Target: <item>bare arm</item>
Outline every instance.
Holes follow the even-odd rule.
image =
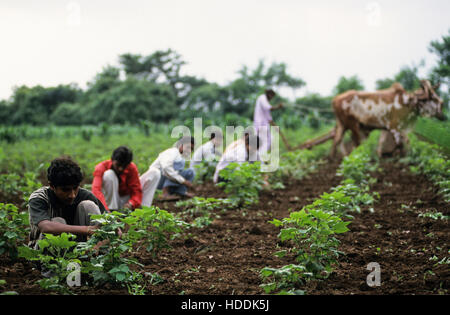
[[[277,110],[283,108],[283,104],[281,103],[280,102],[277,106],[273,106],[269,109],[272,111]]]
[[[97,227],[95,226],[83,226],[69,225],[58,222],[54,222],[49,220],[44,220],[38,223],[39,230],[43,233],[46,233],[56,235],[63,233],[71,233],[77,235],[92,235],[94,231]]]
[[[184,184],[185,180],[174,168],[173,165],[176,155],[170,153],[173,153],[171,152],[165,152],[165,157],[164,155],[161,159],[161,164],[162,170],[164,175],[170,179],[170,180],[175,181],[181,184]]]

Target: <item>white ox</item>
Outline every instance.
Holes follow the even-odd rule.
[[[386,138],[390,136],[387,132],[392,134],[396,147],[402,147],[404,141],[407,141],[405,132],[412,124],[419,115],[429,117],[445,118],[442,112],[442,99],[436,94],[435,90],[427,80],[422,80],[420,89],[412,93],[406,92],[400,83],[394,83],[390,88],[373,92],[365,92],[350,90],[335,97],[332,102],[337,121],[331,153],[331,156],[335,156],[336,150],[336,146],[340,144],[346,130],[351,130],[353,143],[356,147],[360,144],[361,138],[371,130],[376,129],[382,129],[386,131],[382,136]]]

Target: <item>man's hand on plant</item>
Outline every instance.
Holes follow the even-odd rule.
[[[127,202],[123,207],[127,209],[133,209],[134,208],[132,204],[129,202]]]
[[[94,234],[95,230],[99,228],[101,226],[99,225],[88,225],[90,226],[86,226],[86,235],[90,236]]]

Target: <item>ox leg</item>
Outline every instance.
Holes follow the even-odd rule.
[[[357,124],[353,124],[352,129],[351,127],[352,135],[353,149],[359,146],[361,141],[360,135],[360,131],[359,124],[355,123]]]
[[[395,129],[391,129],[390,131],[394,138],[396,146],[396,149],[399,149],[400,155],[403,156],[406,154],[404,143],[404,138],[400,131],[399,131]]]
[[[343,138],[343,135],[345,131],[343,126],[339,123],[337,123],[336,132],[333,140],[333,144],[331,149],[330,156],[331,158],[335,158],[336,154],[336,148],[341,142]]]
[[[392,156],[397,146],[393,135],[390,131],[386,130],[382,130],[379,138],[377,150],[377,154],[380,158],[384,156],[385,155]]]
[[[344,141],[341,141],[340,146],[339,145],[340,152],[343,158],[344,157],[346,156],[350,153],[349,152],[347,149],[348,146],[345,146],[348,144]],[[351,147],[350,150],[351,152]]]

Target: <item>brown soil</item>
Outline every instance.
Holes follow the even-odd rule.
[[[450,277],[448,265],[435,265],[443,258],[448,256],[449,246],[449,231],[448,221],[419,218],[418,213],[434,209],[449,216],[450,208],[436,193],[436,188],[422,176],[410,174],[405,166],[391,162],[381,164],[383,172],[377,175],[378,182],[372,187],[382,195],[372,214],[366,209],[360,214],[355,214],[355,218],[349,227],[350,231],[339,236],[341,248],[346,254],[340,258],[340,264],[327,280],[310,282],[303,288],[310,294],[432,294],[447,293]],[[338,162],[324,164],[319,171],[302,180],[285,183],[287,189],[262,192],[259,204],[246,210],[215,211],[216,218],[211,225],[201,229],[190,229],[184,236],[171,241],[172,250],[162,251],[155,259],[143,249],[133,255],[144,265],[143,270],[152,273],[156,272],[166,280],[162,283],[146,287],[148,294],[263,294],[259,272],[264,266],[279,267],[294,262],[293,257],[277,258],[272,254],[284,247],[277,237],[279,229],[267,222],[275,218],[287,217],[290,211],[298,210],[332,187],[338,185],[341,179],[335,175]],[[13,264],[4,257],[0,259],[0,279],[7,280],[7,285],[0,287],[0,291],[12,290],[22,294],[49,294],[34,283],[41,276],[29,263],[22,261]],[[365,267],[371,262],[378,262],[381,267],[381,287],[371,288],[365,282],[370,272]],[[76,294],[128,294],[125,288],[102,287],[98,288],[79,288]],[[208,197],[226,197],[222,190],[209,184],[198,188],[196,195]],[[173,202],[156,202],[155,206],[175,212],[180,211]],[[436,254],[438,261],[429,261]]]
[[[326,282],[311,282],[307,287],[307,291],[311,294],[448,294],[450,283],[450,269],[448,264],[436,264],[450,254],[450,233],[448,220],[434,220],[430,218],[417,217],[420,213],[438,211],[445,215],[450,216],[450,206],[437,194],[438,189],[434,186],[424,177],[411,174],[404,165],[386,162],[382,164],[383,172],[377,175],[377,182],[371,189],[380,193],[380,199],[374,208],[374,213],[367,211],[357,215],[349,226],[350,232],[339,235],[342,245],[341,249],[347,254],[340,259],[341,263]],[[370,272],[366,268],[371,261],[379,263],[381,271],[381,286],[372,288],[366,284],[366,279]],[[439,260],[430,260],[435,255]]]

